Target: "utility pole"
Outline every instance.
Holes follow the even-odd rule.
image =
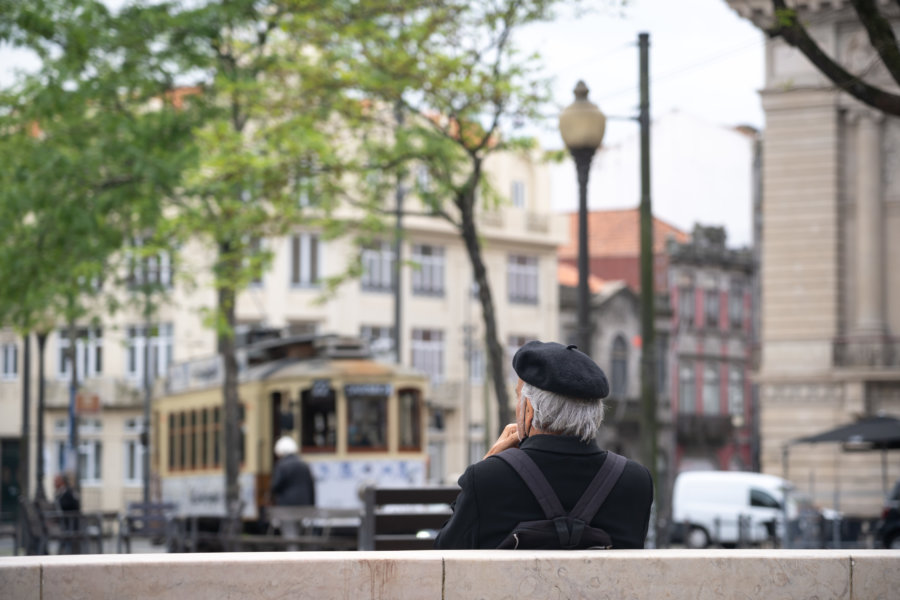
[[[393,339],[395,359],[398,365],[402,363],[402,347],[401,343],[402,331],[402,263],[403,207],[405,193],[404,186],[404,170],[401,169],[396,178],[395,201],[395,227],[394,250],[394,308]],[[394,112],[397,128],[402,127],[404,119],[402,102],[398,101],[395,105]]]
[[[150,503],[150,419],[152,396],[151,360],[151,333],[152,329],[151,318],[153,310],[151,302],[149,289],[145,289],[144,302],[144,319],[143,378],[144,397],[143,410],[143,422],[140,437],[140,445],[143,450],[141,458],[142,464],[143,501],[146,505]]]
[[[659,499],[659,479],[657,469],[657,410],[654,271],[653,248],[653,229],[650,186],[650,125],[649,102],[649,33],[640,33],[638,37],[640,78],[640,166],[641,188],[640,214],[641,248],[641,314],[642,336],[641,371],[641,432],[644,465],[650,470],[657,499]],[[656,514],[663,514],[658,500]],[[655,533],[656,523],[651,525]]]
[[[36,333],[38,350],[38,401],[36,418],[37,422],[36,441],[36,468],[35,499],[42,500],[46,498],[44,486],[44,430],[45,396],[46,385],[45,378],[45,351],[48,332],[41,330]]]
[[[22,416],[19,458],[19,472],[20,496],[27,499],[29,495],[30,462],[29,457],[30,433],[30,425],[31,363],[31,331],[23,335],[22,383]],[[40,448],[37,453],[40,457]]]

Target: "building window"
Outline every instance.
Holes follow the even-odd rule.
[[[670,392],[668,377],[669,337],[668,334],[661,333],[657,333],[656,342],[657,347],[655,356],[658,382],[657,387],[657,392],[661,395],[668,396]]]
[[[260,287],[263,283],[262,260],[265,251],[262,239],[258,236],[247,237],[246,243],[247,245],[246,252],[246,256],[244,260],[244,267],[256,271],[250,281],[250,287]]]
[[[163,377],[167,375],[169,366],[173,360],[173,327],[171,323],[166,323],[151,326],[150,331],[149,365],[150,381],[154,381],[158,377]],[[134,381],[140,383],[144,381],[145,350],[147,342],[146,327],[142,326],[131,326],[127,328],[128,341],[126,367],[126,374]]]
[[[612,396],[620,399],[626,397],[627,391],[628,351],[627,343],[623,336],[619,335],[615,339],[612,346],[611,363],[612,368],[611,373],[611,386]]]
[[[679,322],[685,326],[691,327],[694,323],[695,302],[694,301],[694,289],[685,287],[679,289]]]
[[[336,422],[335,393],[328,380],[315,380],[312,387],[301,392],[301,443],[303,452],[334,452],[336,447]]]
[[[508,257],[508,295],[510,303],[538,304],[538,257],[513,255]]]
[[[443,381],[444,371],[443,365],[444,355],[444,338],[442,330],[430,329],[413,329],[411,349],[412,357],[412,366],[428,375],[433,383],[439,383]]]
[[[508,371],[508,378],[511,383],[515,384],[519,377],[511,367],[512,359],[521,347],[525,345],[529,341],[536,338],[532,336],[514,335],[509,335],[507,339],[507,348],[506,346],[507,358],[506,363]]]
[[[511,185],[511,195],[512,205],[517,208],[524,208],[526,203],[526,189],[525,182],[521,180],[514,180]]]
[[[720,414],[720,391],[719,364],[713,361],[707,361],[704,366],[703,377],[703,386],[702,393],[703,413],[709,415]]]
[[[124,483],[127,485],[140,485],[143,480],[143,458],[145,449],[138,439],[129,439],[124,442]]]
[[[7,343],[2,345],[2,371],[0,371],[0,377],[5,380],[14,380],[17,378],[18,370],[18,351],[16,343]]]
[[[372,353],[378,355],[386,355],[394,352],[395,347],[394,340],[394,328],[391,326],[361,325],[360,330],[360,337],[367,342]]]
[[[393,290],[394,272],[394,252],[389,242],[381,241],[366,246],[362,251],[362,264],[363,272],[361,280],[362,289],[366,291],[389,292]]]
[[[406,389],[398,391],[399,409],[399,449],[404,450],[420,450],[422,437],[421,408],[421,399],[418,390]]]
[[[695,376],[694,369],[689,365],[682,365],[679,370],[679,412],[685,414],[693,414],[695,411],[695,404],[696,400],[695,393]]]
[[[730,365],[729,370],[728,404],[730,415],[744,416],[744,377],[742,365]]]
[[[743,286],[738,282],[733,283],[729,293],[729,324],[732,329],[742,329],[744,320],[744,291]]]
[[[414,294],[425,295],[444,296],[444,273],[445,269],[444,254],[444,249],[438,246],[424,245],[414,245],[412,251],[412,261],[418,264],[418,268],[412,270],[412,288]]]
[[[302,233],[291,236],[291,285],[295,287],[315,287],[319,285],[321,274],[321,264],[322,256],[320,240],[318,234],[308,233]]]
[[[718,289],[707,289],[704,294],[705,306],[705,323],[706,327],[715,329],[719,327],[720,315],[720,310],[719,293]]]
[[[416,183],[418,192],[421,194],[430,194],[433,190],[431,175],[427,166],[423,164],[417,166],[415,170]]]
[[[99,440],[84,440],[79,445],[79,471],[82,483],[89,484],[102,484],[102,442]]]
[[[87,377],[93,377],[102,373],[103,346],[102,328],[81,328],[76,331],[76,343],[75,347],[77,376],[79,380],[83,380]],[[58,373],[60,378],[70,378],[70,358],[69,354],[70,342],[68,329],[63,329],[58,332],[58,348],[59,352]]]
[[[133,241],[134,249],[128,252],[128,268],[127,287],[131,290],[139,289],[145,286],[167,289],[172,288],[173,274],[172,260],[169,252],[165,251],[149,254],[141,250],[143,246],[143,240],[137,239]]]
[[[468,361],[469,369],[469,380],[471,384],[482,384],[484,381],[485,367],[486,369],[484,349],[479,346],[477,347],[473,344],[469,351]]]

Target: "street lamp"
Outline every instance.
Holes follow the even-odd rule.
[[[577,307],[578,348],[587,354],[591,354],[591,331],[589,311],[590,296],[588,284],[589,271],[588,258],[587,186],[591,162],[596,151],[601,145],[605,130],[606,117],[595,104],[587,99],[589,91],[583,80],[578,82],[574,90],[575,101],[563,110],[559,118],[559,129],[563,140],[575,162],[579,186],[578,284]]]

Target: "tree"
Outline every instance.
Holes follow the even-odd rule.
[[[120,51],[127,41],[137,56],[144,41],[138,28],[114,28],[112,16],[102,2],[46,0],[39,2],[6,4],[0,24],[0,41],[32,50],[41,61],[39,70],[0,92],[0,104],[7,108],[0,115],[0,217],[6,225],[4,245],[0,251],[0,323],[12,325],[24,333],[37,331],[41,348],[48,332],[62,321],[69,326],[72,403],[78,384],[74,353],[76,323],[116,308],[116,296],[110,282],[115,276],[115,261],[127,239],[153,224],[161,216],[159,197],[170,192],[181,164],[190,157],[190,145],[183,143],[192,126],[168,102],[151,111],[146,110],[151,100],[163,98],[169,83],[135,77],[141,70]],[[73,442],[78,432],[72,423]]]
[[[764,29],[770,37],[781,37],[785,42],[801,51],[812,64],[836,86],[861,102],[888,115],[900,116],[900,95],[865,80],[864,73],[852,73],[825,52],[809,34],[796,9],[787,7],[785,0],[772,0],[775,18],[773,23]],[[849,0],[860,22],[864,28],[881,64],[896,84],[900,84],[900,46],[890,21],[875,0]]]
[[[412,161],[427,170],[428,178],[416,178],[415,189],[429,215],[449,221],[463,240],[472,269],[482,310],[491,379],[498,406],[498,422],[500,429],[511,420],[504,366],[504,350],[498,338],[494,301],[482,250],[477,218],[478,209],[501,201],[484,176],[484,161],[493,153],[508,150],[525,150],[534,146],[530,139],[503,136],[502,131],[513,131],[516,122],[538,119],[549,96],[547,82],[537,75],[537,56],[521,56],[514,43],[515,34],[528,24],[551,18],[557,2],[545,0],[492,0],[485,2],[438,2],[428,11],[401,15],[387,14],[378,19],[357,22],[356,44],[348,47],[347,61],[360,76],[360,87],[388,107],[399,106],[408,117],[395,124],[396,133],[385,153],[400,156],[415,155]]]

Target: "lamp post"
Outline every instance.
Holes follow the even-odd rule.
[[[579,187],[578,281],[577,309],[578,343],[579,350],[591,355],[591,330],[589,310],[590,304],[588,254],[587,187],[592,159],[604,136],[606,118],[596,105],[587,99],[589,90],[583,81],[579,81],[574,89],[575,101],[563,110],[559,118],[559,129],[564,142],[575,162]]]

